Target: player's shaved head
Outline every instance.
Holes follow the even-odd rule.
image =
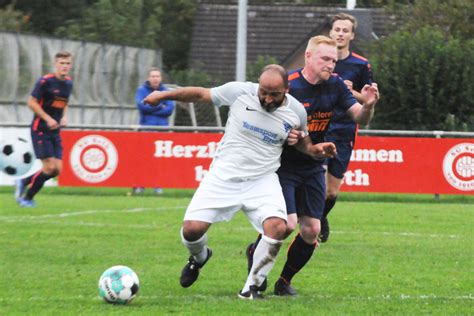
[[[259,83],[258,96],[262,107],[268,112],[272,112],[282,105],[285,99],[285,93],[288,92],[288,73],[281,65],[271,64],[264,67],[262,71],[259,79]]]
[[[260,83],[263,78],[267,79],[271,77],[272,77],[274,81],[276,77],[280,77],[281,80],[284,88],[288,88],[288,74],[285,68],[280,65],[276,64],[269,64],[264,67],[261,72],[260,79],[259,77],[259,81]]]

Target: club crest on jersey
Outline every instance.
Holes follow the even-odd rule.
[[[283,125],[286,133],[290,131],[292,129],[292,125],[288,124],[290,123],[284,122]]]

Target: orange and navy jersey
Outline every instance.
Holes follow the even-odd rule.
[[[344,80],[350,80],[353,84],[353,89],[359,92],[367,84],[372,84],[373,80],[371,65],[367,59],[353,52],[346,58],[338,61],[337,60],[334,72]],[[327,134],[327,138],[333,140],[335,139],[340,140],[354,140],[356,131],[356,124],[348,114],[344,111],[336,110],[332,118],[329,130]]]
[[[314,85],[309,83],[303,76],[300,69],[289,73],[289,93],[304,105],[307,115],[308,131],[313,143],[323,142],[326,133],[329,127],[331,118],[336,110],[342,111],[346,111],[357,102],[340,77],[336,75],[331,76],[328,80]],[[282,158],[282,166],[291,165],[300,167],[306,163],[310,166],[314,165],[314,159],[298,151],[289,145],[284,151]]]
[[[63,115],[64,109],[68,104],[68,102],[72,89],[72,79],[67,76],[64,81],[59,79],[53,74],[48,74],[41,77],[36,83],[31,94],[32,97],[36,98],[44,111],[54,119],[59,122]],[[47,123],[35,115],[33,122],[33,130],[48,130]]]

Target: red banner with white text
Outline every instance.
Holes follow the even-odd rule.
[[[222,133],[182,133],[148,132],[96,131],[71,131],[67,130],[62,132],[64,150],[63,171],[59,179],[59,185],[66,186],[150,187],[177,188],[196,188],[206,173],[222,136]],[[474,194],[474,139],[449,139],[402,137],[381,137],[363,136],[358,138],[342,188],[343,191],[364,192],[423,193],[455,194]]]

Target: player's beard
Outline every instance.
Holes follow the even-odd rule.
[[[327,81],[330,77],[332,73],[331,71],[327,70],[323,70],[320,74],[320,79],[324,81]]]
[[[281,102],[272,101],[274,102],[266,103],[264,99],[259,99],[261,105],[264,110],[268,112],[274,112],[277,108],[281,106],[284,101],[284,99],[283,98]]]

